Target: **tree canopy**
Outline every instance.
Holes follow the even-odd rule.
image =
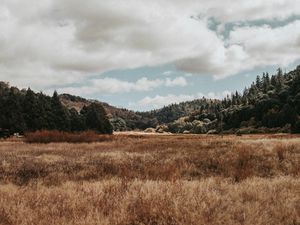
[[[79,113],[76,110],[67,108],[62,104],[56,91],[54,92],[52,98],[42,93],[35,93],[30,88],[21,91],[14,87],[10,87],[8,83],[0,82],[0,128],[7,130],[11,133],[16,133],[14,132],[22,133],[45,129],[49,130],[72,131],[94,130],[99,133],[103,133],[108,134],[112,133],[112,127],[108,119],[105,111],[101,105],[96,103],[90,105],[86,107]]]

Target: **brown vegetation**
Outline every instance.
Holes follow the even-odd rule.
[[[21,142],[0,142],[0,224],[132,224],[271,224],[300,224],[300,137],[288,135],[276,136],[226,136],[222,138],[218,136],[135,135],[111,135],[109,141],[90,143],[72,143],[28,144]]]
[[[96,131],[73,132],[74,133],[52,130],[54,131],[45,130],[41,130],[43,131],[38,131],[30,133],[25,134],[25,141],[28,143],[51,143],[58,142],[79,143],[84,143],[99,142],[112,140],[112,137],[109,135],[100,135],[95,132]]]

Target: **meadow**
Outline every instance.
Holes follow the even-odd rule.
[[[117,134],[107,138],[99,137],[100,142],[80,143],[35,143],[32,138],[29,144],[20,139],[0,141],[0,225],[39,225],[52,224],[69,225],[73,224],[100,225],[104,224],[125,225],[149,224],[153,225],[206,224],[275,224],[300,225],[300,136],[290,135],[215,136],[211,135],[163,135]]]

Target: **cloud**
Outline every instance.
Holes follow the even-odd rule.
[[[263,26],[257,26],[235,27],[230,33],[230,35],[223,48],[219,48],[212,56],[214,55],[214,57],[203,59],[201,55],[193,58],[182,59],[177,62],[178,67],[183,70],[195,73],[199,72],[211,74],[217,79],[222,78],[255,68],[273,65],[281,66],[285,67],[299,59],[300,47],[299,41],[300,37],[300,19],[294,22],[281,27],[273,28],[267,25]]]
[[[183,1],[179,0],[152,1],[140,0],[113,0],[107,1],[89,0],[83,4],[81,0],[42,0],[38,1],[2,0],[0,8],[0,79],[10,81],[14,84],[42,89],[58,84],[68,86],[82,83],[87,80],[93,75],[102,73],[106,71],[160,65],[168,63],[173,64],[179,69],[188,73],[212,75],[216,78],[221,78],[258,67],[280,63],[287,65],[300,58],[299,49],[299,20],[278,28],[250,26],[240,25],[258,20],[283,21],[294,16],[300,15],[300,9],[298,1],[292,0],[267,0],[239,1],[225,0],[221,2],[217,0],[204,0],[200,1],[192,0]],[[219,32],[228,23],[233,23],[234,27],[227,40],[218,32],[208,29],[208,23],[212,17],[219,23]]]
[[[157,95],[153,97],[147,96],[140,100],[136,103],[131,103],[130,106],[134,108],[136,107],[140,108],[141,107],[147,110],[156,109],[169,105],[173,103],[178,103],[186,101],[190,101],[196,99],[202,98],[203,97],[211,99],[222,99],[227,96],[231,94],[231,92],[227,90],[224,90],[226,91],[216,93],[214,92],[210,92],[206,94],[200,93],[198,93],[194,95],[186,95],[182,94],[178,95],[170,94],[164,96],[160,95]]]
[[[162,73],[164,74],[162,75],[169,76],[171,75],[175,72],[171,71],[166,71]]]
[[[169,105],[169,104],[173,103],[177,103],[185,101],[187,101],[195,99],[195,96],[193,95],[176,95],[170,94],[165,96],[157,95],[153,97],[150,97],[148,96],[140,100],[136,105],[144,107],[145,108],[149,108],[154,109]],[[133,104],[131,105],[135,105],[136,104]]]
[[[183,77],[176,77],[178,78],[174,78],[173,80],[169,78],[166,79],[165,84],[168,87],[182,86],[181,87],[187,86],[187,82],[185,78]]]
[[[168,78],[164,79],[158,79],[150,80],[145,77],[139,79],[135,82],[130,82],[113,78],[106,77],[99,79],[92,79],[87,85],[76,87],[67,87],[59,88],[58,91],[60,93],[68,93],[76,95],[88,96],[92,96],[98,94],[108,94],[123,93],[134,92],[132,91],[138,92],[142,92],[151,91],[162,86],[167,87],[177,87],[175,86],[183,87],[187,85],[187,80],[183,77],[177,77],[173,79]]]
[[[246,68],[248,69],[259,66],[278,65],[285,66],[299,59],[300,47],[299,39],[300,37],[300,20],[299,20],[282,27],[272,28],[269,26],[256,27],[254,26],[250,27],[246,27],[236,28],[231,32],[230,37],[228,43],[231,45],[238,45],[242,48],[244,53],[247,53],[247,57],[244,58],[244,64],[247,64]]]

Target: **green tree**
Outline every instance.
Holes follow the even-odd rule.
[[[261,85],[261,80],[259,74],[256,78],[256,85],[257,89],[260,89]]]
[[[99,133],[107,134],[111,134],[113,132],[113,128],[108,119],[106,115],[106,113],[104,109],[101,105],[96,103],[92,103],[92,104],[83,108],[81,112],[85,119],[85,128],[97,131]]]
[[[70,130],[70,123],[68,111],[62,104],[56,91],[54,91],[51,101],[52,120],[55,127],[53,127],[54,129],[66,131]]]
[[[73,108],[70,111],[70,127],[71,131],[83,131],[85,128],[85,124],[84,117],[80,114]]]
[[[27,129],[25,121],[23,116],[22,109],[21,100],[21,96],[17,93],[12,92],[14,91],[9,91],[6,98],[2,99],[4,104],[3,105],[3,109],[0,105],[1,109],[1,114],[2,116],[0,124],[0,128],[8,129],[11,134],[14,133],[22,133]]]
[[[24,117],[27,127],[29,131],[33,131],[43,128],[40,126],[39,119],[38,106],[39,106],[36,95],[35,94],[30,88],[28,88],[24,97],[23,105],[23,109]]]

